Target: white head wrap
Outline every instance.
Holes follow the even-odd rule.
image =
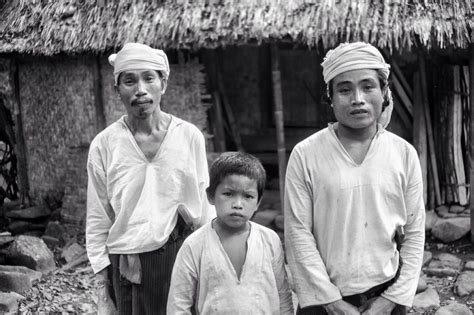
[[[368,69],[380,70],[385,79],[388,79],[390,72],[390,65],[386,63],[379,50],[370,44],[362,42],[356,42],[352,43],[344,43],[332,50],[328,51],[322,63],[324,80],[327,84],[338,75],[345,72],[353,70]],[[380,123],[385,127],[387,126],[390,120],[393,107],[393,102],[391,92],[388,86],[384,100],[387,99],[389,104],[384,110],[378,121]]]
[[[354,43],[344,43],[332,50],[328,51],[322,63],[324,80],[325,80],[326,84],[335,77],[340,74],[351,70],[368,69],[380,69],[387,79],[390,72],[390,65],[386,63],[379,50],[370,44],[361,42],[356,42]]]
[[[165,79],[168,79],[170,73],[170,69],[167,56],[162,50],[152,48],[146,45],[138,43],[127,43],[118,53],[110,55],[108,59],[109,63],[114,67],[114,75],[115,83],[118,84],[118,78],[120,73],[124,71],[142,69],[150,69],[160,71]]]

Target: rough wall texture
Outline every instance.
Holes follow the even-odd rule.
[[[41,57],[24,57],[19,62],[19,82],[28,170],[28,178],[30,185],[30,195],[35,203],[41,203],[47,194],[64,193],[61,215],[65,222],[82,223],[85,218],[87,176],[86,167],[88,148],[94,136],[104,128],[125,114],[123,106],[113,88],[112,69],[104,58],[98,63],[95,56],[68,57],[47,58]],[[205,79],[202,66],[195,61],[184,65],[172,65],[170,85],[163,99],[163,109],[177,116],[196,124],[201,130],[205,129],[207,117],[207,107],[201,103],[200,95],[204,92]]]
[[[19,65],[19,74],[20,100],[22,108],[22,114],[30,189],[30,195],[37,204],[50,192],[65,191],[68,184],[68,190],[70,194],[81,194],[80,190],[74,188],[84,187],[85,160],[78,161],[80,157],[84,158],[88,146],[97,131],[95,102],[96,98],[94,88],[94,73],[95,61],[94,57],[83,57],[74,58],[70,57],[57,57],[51,58],[31,57],[20,60]],[[82,200],[76,205],[67,203],[69,196],[65,196],[63,207],[73,209],[85,208]]]

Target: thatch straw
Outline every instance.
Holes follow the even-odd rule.
[[[442,47],[464,48],[474,41],[472,31],[474,27],[473,14],[473,5],[470,0],[367,0],[363,1],[335,0],[182,0],[156,1],[136,0],[132,1],[86,0],[75,2],[67,0],[50,1],[46,0],[10,0],[0,12],[0,52],[17,52],[50,55],[62,52],[68,53],[97,52],[117,48],[130,41],[140,41],[157,47],[185,49],[211,48],[228,45],[288,40],[314,48],[318,46],[331,47],[343,41],[363,40],[389,50],[409,49],[418,43],[428,48],[435,46]]]

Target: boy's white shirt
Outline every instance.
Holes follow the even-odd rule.
[[[167,314],[191,314],[191,308],[194,304],[197,314],[293,314],[292,298],[287,279],[284,263],[284,256],[279,236],[273,231],[250,221],[251,228],[247,243],[247,254],[239,280],[235,270],[222,245],[218,235],[212,227],[212,223],[208,223],[186,239],[177,256],[173,270],[167,308]]]

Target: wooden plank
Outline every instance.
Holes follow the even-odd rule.
[[[278,53],[278,48],[276,44],[272,44],[270,49],[271,51],[272,77],[273,88],[274,104],[274,114],[277,137],[277,149],[278,157],[279,177],[280,197],[281,203],[283,206],[284,198],[284,188],[286,168],[286,152],[284,130],[283,104],[283,100],[281,82],[281,77]]]
[[[217,69],[217,83],[219,92],[221,96],[221,102],[223,105],[223,109],[229,123],[230,128],[233,139],[238,151],[244,151],[244,147],[243,147],[239,130],[238,124],[236,120],[231,107],[230,102],[224,87],[223,82],[223,78],[220,69]]]
[[[414,99],[414,94],[411,88],[398,65],[395,60],[392,59],[390,63],[394,74],[396,75],[399,80],[401,84],[401,85],[409,98],[412,100]]]
[[[414,86],[413,105],[413,132],[414,146],[418,153],[419,158],[422,171],[423,187],[424,189],[423,194],[425,203],[428,203],[428,174],[427,143],[427,139],[426,126],[423,108],[423,104],[421,91],[420,76],[418,72],[414,76],[414,81],[413,88]]]
[[[395,90],[397,93],[402,102],[401,103],[404,107],[408,113],[411,120],[413,117],[413,106],[412,102],[406,93],[399,80],[395,74],[392,78]]]
[[[428,149],[430,154],[430,158],[431,166],[433,177],[433,182],[435,191],[435,195],[436,205],[441,205],[441,196],[440,192],[438,172],[437,165],[432,128],[430,111],[429,107],[428,98],[427,84],[425,63],[424,56],[420,54],[419,56],[420,60],[420,65],[421,83],[422,89],[423,105],[427,130],[428,140]]]
[[[471,43],[470,48],[469,73],[469,95],[470,117],[470,142],[469,150],[470,154],[469,163],[469,172],[470,194],[470,200],[471,232],[471,240],[474,244],[474,194],[472,190],[474,183],[474,111],[473,107],[474,101],[474,44]]]
[[[460,205],[467,205],[467,197],[465,185],[465,175],[464,164],[462,154],[461,144],[462,122],[462,111],[461,88],[461,79],[460,66],[454,66],[454,78],[453,82],[454,86],[454,98],[452,106],[454,111],[453,124],[453,148],[454,162],[455,182],[456,186],[454,187],[457,194],[458,201]]]
[[[20,195],[20,200],[21,204],[27,207],[30,205],[31,201],[29,194],[29,183],[27,171],[28,170],[27,163],[27,157],[24,136],[22,118],[22,109],[20,96],[19,77],[19,66],[16,59],[12,63],[12,68],[10,80],[11,80],[11,86],[13,86],[15,91],[13,95],[14,99],[13,102],[14,106],[13,117],[15,121],[15,132],[16,140],[15,151],[18,161],[18,176]]]
[[[221,100],[218,92],[214,92],[213,94],[215,102],[214,104],[215,122],[215,133],[217,150],[218,152],[222,152],[226,151],[226,144],[224,126],[222,108]]]

